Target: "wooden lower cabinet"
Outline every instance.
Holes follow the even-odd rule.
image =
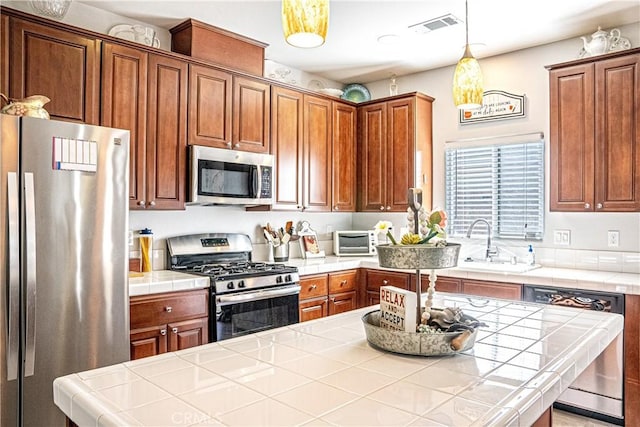
[[[364,270],[363,290],[360,303],[361,307],[379,304],[379,294],[381,286],[394,286],[403,289],[410,289],[411,279],[410,274],[408,273],[369,269],[370,270]]]
[[[353,310],[357,308],[357,296],[356,291],[347,292],[331,295],[329,298],[329,315],[341,313]]]
[[[436,284],[436,291],[442,292],[453,293],[460,293],[462,290],[462,280],[457,278],[445,277],[437,277]],[[427,278],[427,286],[428,284],[428,276]],[[424,285],[424,278],[422,279]],[[423,290],[424,286],[423,284]]]
[[[209,289],[166,293],[130,297],[130,356],[132,360],[164,353],[188,348],[208,343],[208,313]]]
[[[132,329],[130,333],[130,356],[132,360],[148,357],[167,352],[167,329],[166,325],[160,325],[147,328]]]
[[[438,276],[436,283],[436,292],[458,293],[506,299],[521,300],[522,294],[522,284],[508,283]],[[379,290],[381,286],[392,286],[415,291],[416,287],[415,283],[416,279],[414,273],[408,273],[383,270],[368,269],[363,271],[364,278],[361,293],[360,307],[379,304]],[[429,274],[421,274],[422,292],[426,292],[429,285]]]
[[[358,308],[358,270],[349,270],[345,271],[305,276],[300,279],[301,286],[299,312],[301,322],[349,311]]]
[[[312,299],[310,300],[300,301],[299,310],[300,322],[303,322],[320,318],[328,316],[328,300],[326,296],[321,298]]]
[[[518,284],[507,283],[486,281],[463,279],[461,293],[471,295],[476,295],[497,298],[517,300],[521,300],[522,296],[522,285]]]

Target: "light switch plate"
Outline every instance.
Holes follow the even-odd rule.
[[[554,244],[557,245],[566,246],[570,245],[570,237],[571,233],[570,230],[554,230]]]
[[[608,247],[618,247],[619,245],[619,231],[617,230],[609,230],[607,236],[607,241]]]

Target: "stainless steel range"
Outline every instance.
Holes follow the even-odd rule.
[[[171,269],[209,277],[211,281],[210,294],[209,338],[212,342],[297,323],[299,319],[299,299],[300,288],[297,268],[277,263],[251,262],[252,246],[248,235],[231,233],[209,233],[179,236],[167,238]]]

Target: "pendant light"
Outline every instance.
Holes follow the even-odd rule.
[[[454,75],[453,82],[453,96],[454,104],[460,109],[468,110],[480,108],[482,106],[483,86],[483,80],[481,68],[478,62],[471,53],[468,38],[468,11],[467,0],[465,0],[465,22],[466,42],[464,54],[457,64]]]
[[[328,27],[329,7],[329,0],[282,0],[282,22],[285,39],[289,44],[295,47],[306,48],[312,48],[320,46],[325,42]]]

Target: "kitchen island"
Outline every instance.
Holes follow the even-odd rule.
[[[511,301],[447,294],[436,295],[435,306],[456,306],[487,324],[478,333],[474,348],[468,352],[446,357],[427,357],[396,355],[372,348],[365,338],[361,316],[377,307],[371,307],[291,326],[58,378],[54,383],[54,399],[57,406],[77,425],[107,426],[122,425],[298,425],[302,424],[369,425],[530,425],[542,415],[556,399],[623,329],[623,317],[619,315]]]

